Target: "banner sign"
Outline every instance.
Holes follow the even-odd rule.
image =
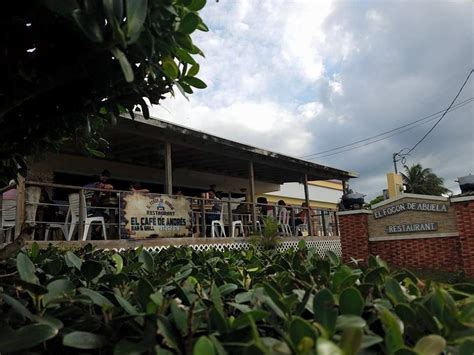
[[[121,236],[136,239],[140,239],[158,237],[186,237],[192,235],[191,208],[189,201],[182,196],[173,196],[149,193],[137,193],[131,192],[121,194]]]
[[[390,225],[386,226],[386,232],[390,234],[395,233],[410,233],[417,232],[434,231],[438,230],[438,223],[430,222],[428,223],[418,223],[408,224]]]
[[[448,204],[435,203],[405,202],[391,206],[374,210],[374,218],[378,219],[382,218],[396,214],[407,211],[412,211],[433,212],[448,213]]]

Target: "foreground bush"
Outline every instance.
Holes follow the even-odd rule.
[[[442,287],[429,282],[423,283],[407,271],[392,273],[383,261],[372,257],[365,268],[343,265],[332,252],[324,260],[317,256],[316,251],[303,246],[297,251],[215,251],[197,252],[184,248],[173,248],[157,253],[151,253],[141,249],[119,253],[94,250],[89,246],[74,252],[55,249],[40,250],[34,244],[32,249],[0,264],[0,354],[20,351],[58,353],[168,354],[172,353],[217,354],[315,354],[437,354],[443,351],[455,354],[474,354],[474,285],[464,284]]]

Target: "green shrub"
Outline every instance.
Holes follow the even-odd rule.
[[[77,251],[60,251],[52,247],[41,251],[35,243],[32,248],[0,264],[0,353],[28,352],[32,353],[171,354],[268,354],[272,353],[287,354],[437,354],[443,351],[455,354],[472,354],[474,347],[474,285],[465,283],[454,285],[423,284],[409,271],[390,271],[386,263],[372,256],[365,267],[344,265],[333,252],[321,259],[315,249],[307,248],[302,244],[295,250],[281,252],[276,250],[258,251],[253,248],[240,251],[196,251],[186,248],[171,248],[153,254],[141,248],[119,252],[94,250],[90,245]]]
[[[262,235],[251,235],[249,239],[250,244],[257,248],[260,247],[264,250],[269,250],[274,249],[278,246],[279,242],[279,228],[277,220],[274,218],[269,216],[265,216],[262,221],[263,222],[262,229]]]

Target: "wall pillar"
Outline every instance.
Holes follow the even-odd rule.
[[[342,252],[342,257],[344,262],[350,262],[351,258],[360,260],[367,261],[369,254],[369,242],[368,219],[372,212],[368,210],[352,210],[350,211],[342,211],[337,213],[339,220],[340,237]]]
[[[465,275],[469,278],[474,279],[474,196],[467,196],[463,197],[456,197],[451,199],[451,202],[455,210],[457,226],[458,228],[462,262]]]
[[[166,194],[171,195],[172,195],[173,191],[172,174],[172,158],[171,145],[168,141],[165,144],[164,158],[165,164],[165,188],[164,190]]]

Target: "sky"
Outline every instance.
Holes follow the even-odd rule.
[[[200,14],[211,31],[193,33],[193,41],[205,52],[206,58],[197,58],[202,67],[198,76],[209,86],[190,95],[189,102],[179,94],[152,108],[153,116],[226,138],[296,157],[306,157],[314,162],[359,173],[360,177],[349,182],[352,189],[367,195],[367,200],[379,195],[386,186],[386,173],[393,171],[392,154],[413,146],[437,120],[425,120],[411,129],[371,144],[337,154],[331,154],[354,146],[313,156],[307,156],[380,134],[447,108],[474,65],[474,6],[472,1],[344,1],[288,0],[210,0]],[[445,186],[459,194],[456,178],[474,172],[474,102],[470,101],[446,116],[433,131],[406,159],[406,165],[421,164],[445,179]],[[456,102],[460,103],[474,96],[474,74]]]

